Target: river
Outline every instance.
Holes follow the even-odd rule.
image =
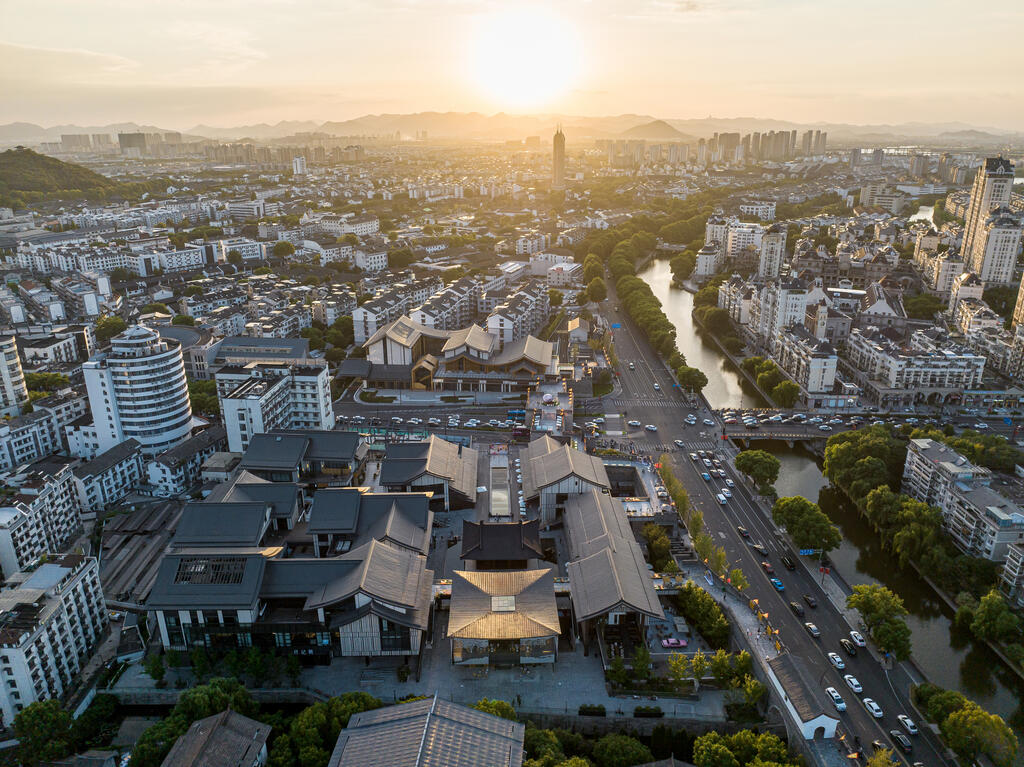
[[[830,554],[838,571],[850,585],[880,583],[901,595],[909,612],[908,623],[912,631],[914,659],[932,682],[959,691],[990,711],[1000,714],[1021,731],[1024,721],[1019,702],[1024,700],[1024,686],[984,644],[976,643],[952,625],[952,612],[913,571],[900,572],[894,559],[883,550],[880,539],[845,498],[830,489],[814,456],[798,448],[790,448],[784,443],[770,443],[768,449],[781,460],[780,476],[775,486],[780,496],[800,495],[818,503],[843,533],[841,548]],[[762,407],[767,405],[716,347],[702,337],[692,322],[693,294],[671,287],[671,271],[667,261],[656,261],[638,275],[650,285],[677,330],[677,343],[688,364],[700,368],[710,380],[704,392],[712,407]]]

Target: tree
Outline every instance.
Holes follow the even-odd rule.
[[[773,521],[787,529],[799,549],[818,549],[828,551],[838,547],[841,541],[841,535],[838,529],[820,509],[817,505],[800,496],[779,498],[774,505],[772,511]]]
[[[96,322],[94,330],[98,344],[102,346],[107,344],[110,339],[124,331],[128,327],[124,320],[116,316],[102,316]]]
[[[587,289],[587,293],[591,301],[599,302],[605,300],[607,297],[607,287],[602,277],[596,277],[588,283]]]
[[[865,767],[893,767],[897,762],[894,758],[892,749],[882,748],[872,754],[865,763]]]
[[[907,316],[912,319],[929,320],[933,318],[936,313],[943,311],[946,307],[946,302],[940,298],[927,293],[923,293],[915,296],[904,298],[904,306]]]
[[[285,258],[294,254],[295,252],[295,248],[293,244],[286,240],[280,240],[274,244],[271,253],[276,258]],[[236,263],[231,260],[230,255],[228,260],[232,263]],[[240,258],[238,263],[241,263]]]
[[[1001,717],[987,712],[975,703],[968,701],[962,708],[950,714],[940,725],[940,729],[949,747],[965,761],[971,762],[980,754],[985,754],[999,767],[1009,767],[1014,763],[1018,746],[1017,738]]]
[[[709,660],[702,650],[698,649],[691,659],[691,671],[695,686],[695,689],[699,690],[699,686],[702,679],[706,674],[709,664]]]
[[[166,304],[159,302],[154,302],[144,305],[139,311],[144,314],[151,313],[171,314],[172,312]]]
[[[564,295],[559,289],[551,288],[548,292],[550,306],[557,307],[563,303]]]
[[[411,249],[407,247],[403,247],[388,251],[388,266],[393,269],[404,269],[414,262],[416,259],[415,255]]]
[[[32,372],[34,373],[26,373],[24,377],[26,386],[29,391],[53,392],[66,387],[70,384],[68,377],[58,373]]]
[[[621,656],[615,656],[612,660],[606,673],[607,678],[615,685],[619,687],[625,687],[629,682],[629,673]]]
[[[708,385],[708,378],[700,369],[683,365],[676,372],[676,376],[679,383],[682,388],[692,393],[696,393],[701,391]]]
[[[473,708],[495,716],[514,721],[519,721],[514,709],[511,704],[503,700],[482,698],[473,705]]]
[[[793,407],[799,399],[800,395],[800,387],[795,383],[789,380],[784,380],[775,386],[769,393],[771,398],[779,407],[786,408]]]
[[[632,661],[632,667],[633,675],[638,681],[645,682],[650,677],[651,671],[651,655],[646,646],[640,645],[635,652]]]
[[[744,450],[739,453],[735,460],[735,466],[737,470],[748,476],[760,487],[766,487],[771,485],[777,480],[781,464],[777,457],[763,450]]]
[[[892,654],[900,661],[909,658],[911,651],[911,632],[904,619],[908,612],[901,598],[885,587],[875,584],[853,586],[853,592],[847,599],[847,607],[857,610],[871,635],[882,650]]]
[[[164,679],[166,670],[163,657],[157,653],[153,653],[146,658],[144,666],[146,672],[152,679],[158,683]]]
[[[173,325],[186,326],[195,326],[195,318],[187,315],[178,314],[173,317],[172,322]]]
[[[243,259],[242,254],[237,250],[233,249],[228,252],[227,257],[227,262],[236,267],[241,266]]]
[[[725,739],[718,732],[712,732],[697,738],[693,748],[693,763],[698,767],[741,767],[739,761],[733,753]]]
[[[733,568],[729,573],[729,580],[732,586],[738,590],[743,591],[749,587],[749,582],[740,568]]]
[[[1017,636],[1020,630],[1020,620],[1011,610],[1003,597],[997,589],[991,589],[980,601],[974,612],[974,617],[971,623],[971,631],[977,637],[985,640],[998,641],[1005,641]]]
[[[594,759],[598,767],[630,767],[652,761],[653,757],[649,749],[636,739],[625,735],[612,733],[604,736],[595,744],[593,754]]]
[[[692,678],[692,672],[689,659],[686,655],[677,652],[670,655],[667,664],[668,668],[667,673],[667,677],[672,683],[676,691],[680,691],[686,681]]]
[[[72,717],[61,705],[59,701],[52,699],[34,702],[16,714],[14,721],[14,733],[19,742],[19,758],[24,765],[34,765],[62,758],[71,753],[72,746],[71,737]]]
[[[725,649],[718,649],[711,658],[710,663],[710,669],[715,681],[720,687],[724,687],[728,683],[732,677],[732,667],[730,655]]]

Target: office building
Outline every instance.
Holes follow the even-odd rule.
[[[565,137],[559,125],[553,139],[553,162],[552,189],[563,189],[565,184]]]
[[[191,434],[192,414],[181,346],[177,340],[161,337],[157,331],[142,325],[135,325],[112,339],[110,351],[93,357],[82,366],[88,394],[93,423],[68,430],[69,447],[77,456],[90,457],[132,438],[138,441],[144,456],[151,457],[184,441]]]

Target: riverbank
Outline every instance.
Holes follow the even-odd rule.
[[[774,404],[771,396],[760,387],[755,378],[742,367],[740,360],[727,350],[718,337],[714,334],[708,331],[704,323],[694,314],[691,318],[694,323],[704,335],[703,337],[709,337],[712,342],[734,367],[738,375],[742,376],[758,393],[767,403]]]

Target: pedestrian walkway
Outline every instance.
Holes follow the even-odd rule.
[[[666,399],[662,397],[634,397],[630,398],[614,397],[611,400],[611,404],[616,407],[638,407],[636,406],[676,409],[682,409],[686,407],[683,402],[676,400]]]

